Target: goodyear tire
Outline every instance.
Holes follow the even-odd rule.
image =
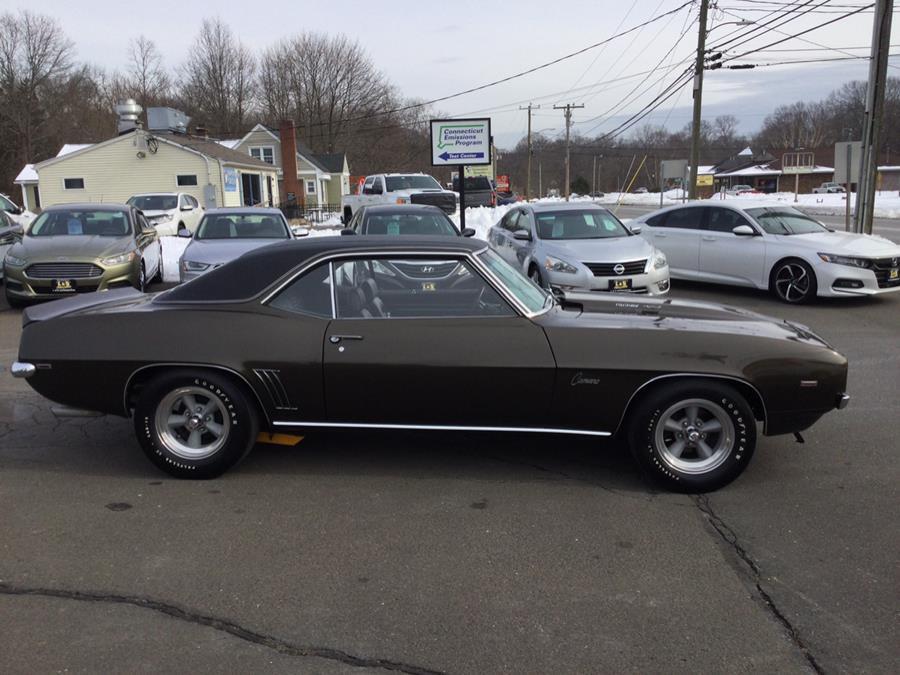
[[[143,390],[135,407],[134,424],[138,440],[145,454],[157,466],[171,475],[181,478],[207,479],[219,476],[240,461],[254,445],[258,431],[258,420],[254,406],[241,388],[220,374],[197,370],[165,374],[151,381]]]
[[[741,474],[750,461],[756,446],[756,420],[748,403],[733,387],[714,381],[697,379],[668,384],[655,390],[641,400],[630,418],[629,443],[636,460],[645,472],[668,489],[679,492],[696,493],[712,491],[727,485]]]

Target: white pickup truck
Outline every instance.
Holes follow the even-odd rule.
[[[437,206],[448,214],[453,214],[457,209],[458,196],[455,192],[443,189],[436,179],[429,175],[420,173],[414,174],[392,174],[367,175],[359,195],[347,195],[342,198],[342,217],[344,223],[349,223],[351,218],[361,207],[379,204],[423,204]]]
[[[844,187],[838,183],[832,182],[823,182],[819,187],[813,188],[812,192],[816,194],[839,193],[844,193],[845,191]]]

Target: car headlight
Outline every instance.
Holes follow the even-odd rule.
[[[182,260],[182,269],[186,272],[198,272],[203,271],[209,268],[210,264],[194,261],[186,260]]]
[[[658,251],[653,261],[653,269],[661,269],[667,266],[667,260],[666,255]]]
[[[7,254],[4,259],[5,264],[13,266],[24,266],[27,261],[26,259],[11,255],[12,254]]]
[[[852,266],[863,268],[869,268],[871,263],[869,259],[823,253],[819,252],[818,255],[822,260],[829,263]]]
[[[131,262],[135,256],[135,252],[131,251],[129,252],[101,259],[100,263],[106,266],[112,266],[119,265]]]
[[[544,264],[545,268],[549,271],[559,272],[572,274],[577,273],[577,268],[571,264],[565,261],[552,256],[547,256]]]

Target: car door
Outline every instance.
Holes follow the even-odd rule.
[[[374,203],[373,198],[373,186],[376,176],[368,176],[365,181],[358,202],[359,206],[363,206],[369,204]]]
[[[190,195],[182,194],[179,199],[180,220],[190,232],[194,232],[198,224],[199,209],[197,207],[197,203]]]
[[[500,222],[491,231],[492,238],[490,242],[499,255],[511,264],[515,265],[514,249],[513,244],[513,233],[517,227],[518,221],[522,213],[521,209],[513,209],[504,215]]]
[[[513,225],[514,229],[509,232],[508,240],[511,251],[509,262],[518,270],[526,270],[525,261],[529,259],[534,247],[535,237],[534,225],[531,217],[528,211],[523,209],[518,211],[518,217]],[[530,237],[529,239],[517,239],[514,233],[518,231],[527,231]]]
[[[717,206],[706,208],[706,227],[700,238],[699,265],[699,273],[702,278],[712,281],[732,284],[757,286],[764,285],[766,246],[764,237],[759,235],[758,229],[737,210]],[[732,230],[739,225],[747,225],[757,232],[757,236],[735,235]]]
[[[325,392],[328,419],[335,423],[500,427],[539,426],[548,420],[556,364],[543,330],[529,319],[517,313],[469,263],[458,257],[432,255],[423,257],[370,257],[345,261],[334,264],[335,307],[336,317],[327,328],[323,349]]]
[[[161,269],[161,249],[156,229],[150,225],[142,213],[137,213],[137,226],[134,234],[136,247],[139,251],[145,266],[147,279],[152,279]]]
[[[703,232],[705,213],[705,207],[685,207],[665,212],[655,226],[647,222],[654,245],[666,254],[671,274],[685,278],[697,278],[699,261],[700,238]]]

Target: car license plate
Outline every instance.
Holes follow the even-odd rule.
[[[892,268],[889,273],[889,280],[892,281],[900,279],[900,268]]]
[[[632,279],[614,279],[609,281],[609,291],[628,291],[632,286]]]
[[[54,292],[64,293],[75,292],[75,280],[56,280],[52,281],[51,286],[51,290]]]

